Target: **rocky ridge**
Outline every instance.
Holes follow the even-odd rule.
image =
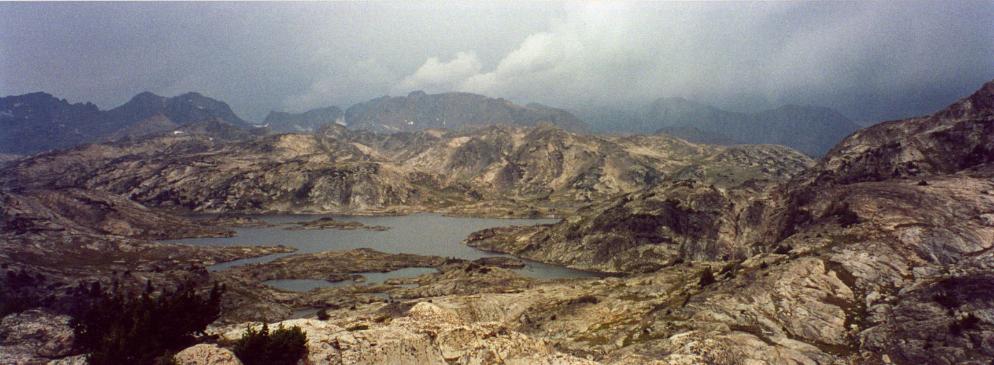
[[[503,99],[497,99],[475,94],[455,92],[438,94],[427,94],[422,91],[415,91],[406,96],[394,97],[385,96],[351,106],[344,113],[345,122],[349,128],[384,132],[414,131],[437,128],[458,129],[491,125],[530,126],[546,123],[571,131],[580,132],[587,130],[586,124],[567,111],[533,103],[523,106],[518,105]]]
[[[549,126],[532,128],[492,127],[460,132],[434,130],[384,135],[346,129],[337,125],[328,125],[316,134],[251,135],[245,132],[221,135],[211,130],[158,136],[109,144],[85,146],[17,161],[5,168],[3,183],[7,186],[30,188],[80,188],[115,193],[145,205],[208,212],[309,212],[358,214],[427,211],[504,216],[560,216],[588,203],[670,180],[692,179],[723,186],[741,184],[748,180],[785,180],[813,163],[798,152],[779,146],[740,146],[729,148],[694,144],[666,136],[604,137],[571,133]]]

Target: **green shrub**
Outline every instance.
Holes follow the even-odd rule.
[[[307,354],[307,340],[306,335],[297,325],[286,329],[281,325],[275,330],[270,333],[268,325],[264,324],[259,331],[255,330],[251,325],[233,347],[233,353],[246,365],[294,365]]]
[[[163,355],[180,350],[196,343],[205,337],[205,327],[220,316],[220,300],[223,289],[216,285],[206,297],[198,296],[192,283],[184,283],[174,291],[166,291],[156,297],[152,295],[153,290],[150,284],[141,296],[133,298],[116,290],[109,292],[102,291],[98,284],[92,286],[75,312],[73,323],[77,346],[84,352],[89,353],[88,360],[91,365],[114,364],[157,364]]]

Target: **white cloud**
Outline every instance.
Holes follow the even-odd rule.
[[[962,30],[949,28],[949,24],[966,23],[971,14],[943,14],[941,6],[918,2],[909,10],[889,3],[824,4],[770,3],[746,4],[674,4],[609,2],[605,3],[585,3],[568,7],[564,16],[551,20],[546,29],[524,37],[518,45],[495,60],[493,68],[482,68],[472,49],[459,52],[451,61],[441,62],[438,57],[430,57],[415,72],[395,85],[394,90],[464,91],[567,107],[590,105],[641,103],[664,96],[683,96],[711,103],[734,99],[772,105],[787,103],[818,104],[859,112],[862,98],[853,98],[854,92],[900,95],[900,90],[934,89],[937,79],[960,81],[965,70],[991,68],[978,61],[991,52],[991,43],[984,48],[963,39]],[[968,60],[943,58],[942,53],[968,55]],[[983,79],[992,75],[974,75]]]
[[[467,79],[479,74],[482,68],[482,64],[474,52],[458,52],[454,58],[446,62],[442,62],[436,57],[429,58],[415,73],[406,77],[394,88],[394,92],[407,92],[417,90],[424,90],[430,92],[449,91],[455,88]]]

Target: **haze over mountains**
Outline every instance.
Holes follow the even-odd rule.
[[[503,99],[468,93],[429,94],[419,91],[398,97],[385,96],[354,105],[343,111],[334,105],[298,113],[272,111],[260,125],[242,119],[224,102],[193,92],[166,98],[145,91],[121,106],[104,111],[89,103],[72,104],[46,93],[36,93],[0,98],[0,153],[29,154],[87,143],[173,131],[189,123],[217,119],[241,128],[267,127],[273,132],[312,132],[327,124],[338,123],[350,128],[390,133],[438,128],[455,130],[492,125],[532,126],[548,123],[576,133],[594,130],[611,133],[664,133],[696,142],[719,144],[780,144],[794,148],[812,156],[822,155],[836,142],[858,128],[852,121],[830,108],[788,105],[779,108],[751,114],[731,112],[680,98],[663,98],[643,107],[626,110],[603,109],[584,112],[583,116],[590,124],[568,111],[535,103],[522,106]]]
[[[596,130],[606,132],[649,133],[665,133],[696,142],[723,144],[780,144],[789,146],[813,156],[822,155],[837,142],[861,127],[832,108],[813,106],[785,105],[778,108],[752,113],[733,112],[678,97],[659,98],[650,104],[626,109],[613,109],[587,110],[581,114]]]

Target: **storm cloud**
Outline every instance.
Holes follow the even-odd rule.
[[[430,92],[463,91],[569,108],[635,105],[661,97],[680,96],[735,110],[749,111],[788,103],[830,106],[858,120],[879,120],[929,112],[963,96],[994,77],[994,2],[955,1],[951,2],[763,3],[637,3],[609,2],[527,3],[254,3],[0,4],[0,94],[16,94],[42,90],[75,101],[92,101],[105,108],[124,103],[131,95],[147,90],[166,95],[195,90],[230,103],[243,117],[259,120],[271,109],[295,111],[330,105],[344,106],[378,96],[403,94],[417,89]]]

